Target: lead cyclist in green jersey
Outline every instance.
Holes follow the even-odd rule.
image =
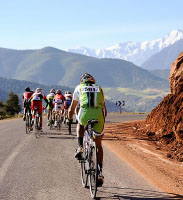
[[[76,158],[80,158],[83,151],[83,142],[84,130],[84,126],[86,126],[88,121],[89,120],[93,119],[98,120],[98,123],[94,125],[94,139],[96,143],[98,150],[98,159],[99,167],[100,171],[98,179],[103,183],[102,167],[103,167],[103,150],[101,142],[102,141],[104,124],[105,118],[107,116],[107,112],[105,104],[104,94],[102,89],[99,85],[95,84],[95,80],[93,76],[87,73],[86,73],[81,76],[80,80],[80,84],[76,87],[73,95],[73,99],[68,114],[69,114],[69,118],[71,121],[76,107],[79,101],[80,105],[80,109],[78,115],[77,135],[78,139],[78,148],[75,155]]]

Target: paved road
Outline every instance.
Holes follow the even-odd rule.
[[[33,133],[28,135],[25,135],[23,119],[16,119],[14,120],[10,120],[0,121],[0,200],[84,200],[91,199],[90,196],[89,190],[82,187],[80,179],[80,166],[74,156],[77,140],[76,141],[75,127],[73,127],[73,135],[67,135],[67,129],[63,126],[62,131],[59,133],[54,130],[50,131],[46,126],[44,121],[44,133],[40,138],[36,139]],[[103,186],[99,191],[97,195],[99,199],[132,199],[137,200],[152,199],[156,200],[165,199],[171,199],[164,193],[163,193],[149,183],[140,175],[129,166],[104,147],[104,153],[105,157],[104,162],[104,168],[105,182]],[[112,121],[112,117],[106,120]]]

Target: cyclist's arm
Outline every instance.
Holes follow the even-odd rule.
[[[28,101],[28,103],[31,103],[33,96],[31,96]]]
[[[45,107],[46,108],[47,108],[49,104],[49,100],[47,98],[47,101]]]
[[[46,103],[47,105],[48,103],[48,101],[45,95],[43,95],[43,98]]]
[[[79,96],[80,96],[79,92],[80,90],[80,86],[78,85],[75,89],[73,94],[73,98],[71,104],[71,105],[69,108],[68,113],[68,117],[71,121],[73,116],[73,115],[75,111],[75,109],[79,101]]]
[[[105,119],[107,115],[107,110],[105,102],[105,99],[103,90],[101,89],[103,95],[104,101],[104,115]]]
[[[104,115],[105,119],[107,115],[107,109],[104,101]]]
[[[68,115],[69,120],[73,120],[72,119],[75,109],[76,105],[77,107],[78,101],[77,100],[73,100],[70,107],[69,106]]]

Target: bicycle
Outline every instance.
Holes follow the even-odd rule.
[[[57,114],[57,131],[61,130],[62,123],[63,121],[63,117],[61,113],[60,114],[60,110]]]
[[[97,149],[95,141],[93,139],[93,125],[96,123],[98,123],[98,120],[89,120],[87,125],[85,128],[85,132],[83,140],[83,152],[79,161],[81,164],[81,179],[83,187],[85,187],[86,188],[88,184],[88,177],[89,179],[89,186],[91,197],[94,198],[96,197],[97,189],[98,186],[99,188],[98,181],[98,177],[99,173],[98,166],[98,149]]]
[[[68,127],[68,131],[70,136],[71,134],[71,127],[72,121],[68,120],[68,111],[66,108],[65,111],[64,122]]]
[[[41,130],[40,125],[40,116],[38,112],[38,107],[34,107],[35,111],[34,115],[35,114],[34,122],[35,134],[35,136],[36,138],[40,137],[40,128]]]
[[[52,130],[54,125],[53,114],[53,108],[51,108],[50,115],[50,130]]]
[[[26,134],[29,134],[31,130],[30,131],[31,125],[32,116],[30,107],[27,106],[25,111],[26,113],[25,117],[26,115],[26,122],[25,120],[26,124]]]

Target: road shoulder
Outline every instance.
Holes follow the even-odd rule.
[[[164,151],[160,150],[150,141],[148,141],[147,137],[143,134],[136,134],[136,131],[135,131],[137,123],[143,123],[143,121],[132,121],[134,122],[116,123],[105,124],[105,136],[103,142],[103,144],[113,152],[121,159],[125,161],[138,171],[140,173],[153,184],[162,190],[168,193],[183,195],[183,165],[182,163],[170,160],[166,157],[167,153]]]

